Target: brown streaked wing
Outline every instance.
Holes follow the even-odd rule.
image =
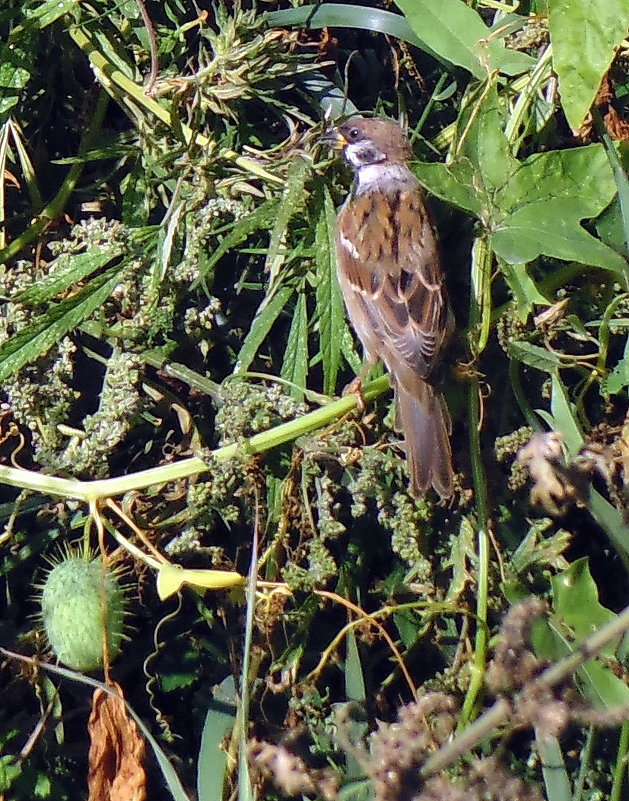
[[[342,266],[347,291],[355,293],[354,310],[349,311],[352,322],[366,349],[379,357],[404,380],[399,368],[404,366],[423,377],[428,377],[433,369],[445,335],[447,307],[435,237],[426,213],[420,189],[403,191],[364,193],[350,201],[339,214],[337,241],[338,251],[343,253]],[[343,246],[342,239],[348,240],[355,248],[354,252]],[[366,327],[371,329],[370,343],[365,342]]]

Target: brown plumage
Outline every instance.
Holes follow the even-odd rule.
[[[413,494],[421,498],[431,486],[445,499],[453,493],[453,480],[449,416],[442,396],[431,383],[448,331],[449,311],[436,239],[419,183],[406,164],[412,153],[407,139],[397,123],[383,120],[355,118],[338,127],[326,137],[327,143],[340,150],[355,172],[355,187],[338,215],[336,238],[338,276],[350,320],[362,344],[368,361],[382,360],[391,374],[396,393],[396,418],[404,437]]]

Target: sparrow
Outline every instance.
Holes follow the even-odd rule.
[[[412,155],[410,143],[398,123],[381,119],[353,118],[326,133],[324,143],[340,153],[356,174],[352,190],[338,213],[335,238],[338,277],[349,319],[362,345],[368,366],[382,359],[390,375],[395,392],[396,426],[403,434],[410,478],[410,492],[417,497],[423,497],[431,486],[444,499],[453,493],[453,472],[450,439],[450,419],[444,400],[434,384],[435,372],[451,327],[451,319],[435,232],[425,204],[423,190],[407,163]]]

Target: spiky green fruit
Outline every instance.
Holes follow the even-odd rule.
[[[84,672],[95,670],[103,666],[104,629],[107,631],[109,656],[112,662],[120,651],[124,628],[125,604],[125,595],[114,572],[104,567],[100,559],[88,560],[80,556],[67,554],[67,558],[54,565],[42,586],[41,603],[41,617],[48,641],[59,661],[72,668]]]

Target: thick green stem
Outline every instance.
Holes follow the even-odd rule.
[[[0,465],[0,482],[50,495],[93,501],[193,476],[208,470],[208,465],[201,458],[193,457],[173,464],[166,465],[135,473],[114,478],[94,481],[81,481],[74,479],[65,479]],[[212,458],[223,461],[233,458],[239,453],[260,454],[284,443],[328,425],[334,420],[354,410],[358,402],[357,396],[353,394],[341,398],[296,419],[256,435],[245,441],[229,444],[212,452]],[[386,375],[363,387],[362,398],[365,403],[373,400],[388,390],[390,381]]]
[[[475,649],[471,670],[471,679],[463,705],[460,724],[464,726],[475,717],[475,709],[483,683],[487,656],[488,635],[487,618],[489,575],[489,524],[490,526],[486,478],[482,457],[480,436],[481,416],[481,388],[479,379],[475,377],[471,382],[469,392],[469,439],[477,525],[477,584]]]
[[[480,436],[482,421],[481,397],[482,389],[479,377],[475,375],[469,384],[468,411],[469,441],[477,527],[477,592],[475,649],[471,669],[471,679],[462,709],[460,725],[465,727],[475,716],[475,710],[483,683],[486,663],[488,638],[487,617],[489,577],[489,507]],[[483,237],[475,241],[472,269],[472,294],[470,300],[470,346],[475,357],[479,356],[486,345],[491,311],[490,277],[491,265],[491,254]],[[473,340],[475,333],[478,338]]]

